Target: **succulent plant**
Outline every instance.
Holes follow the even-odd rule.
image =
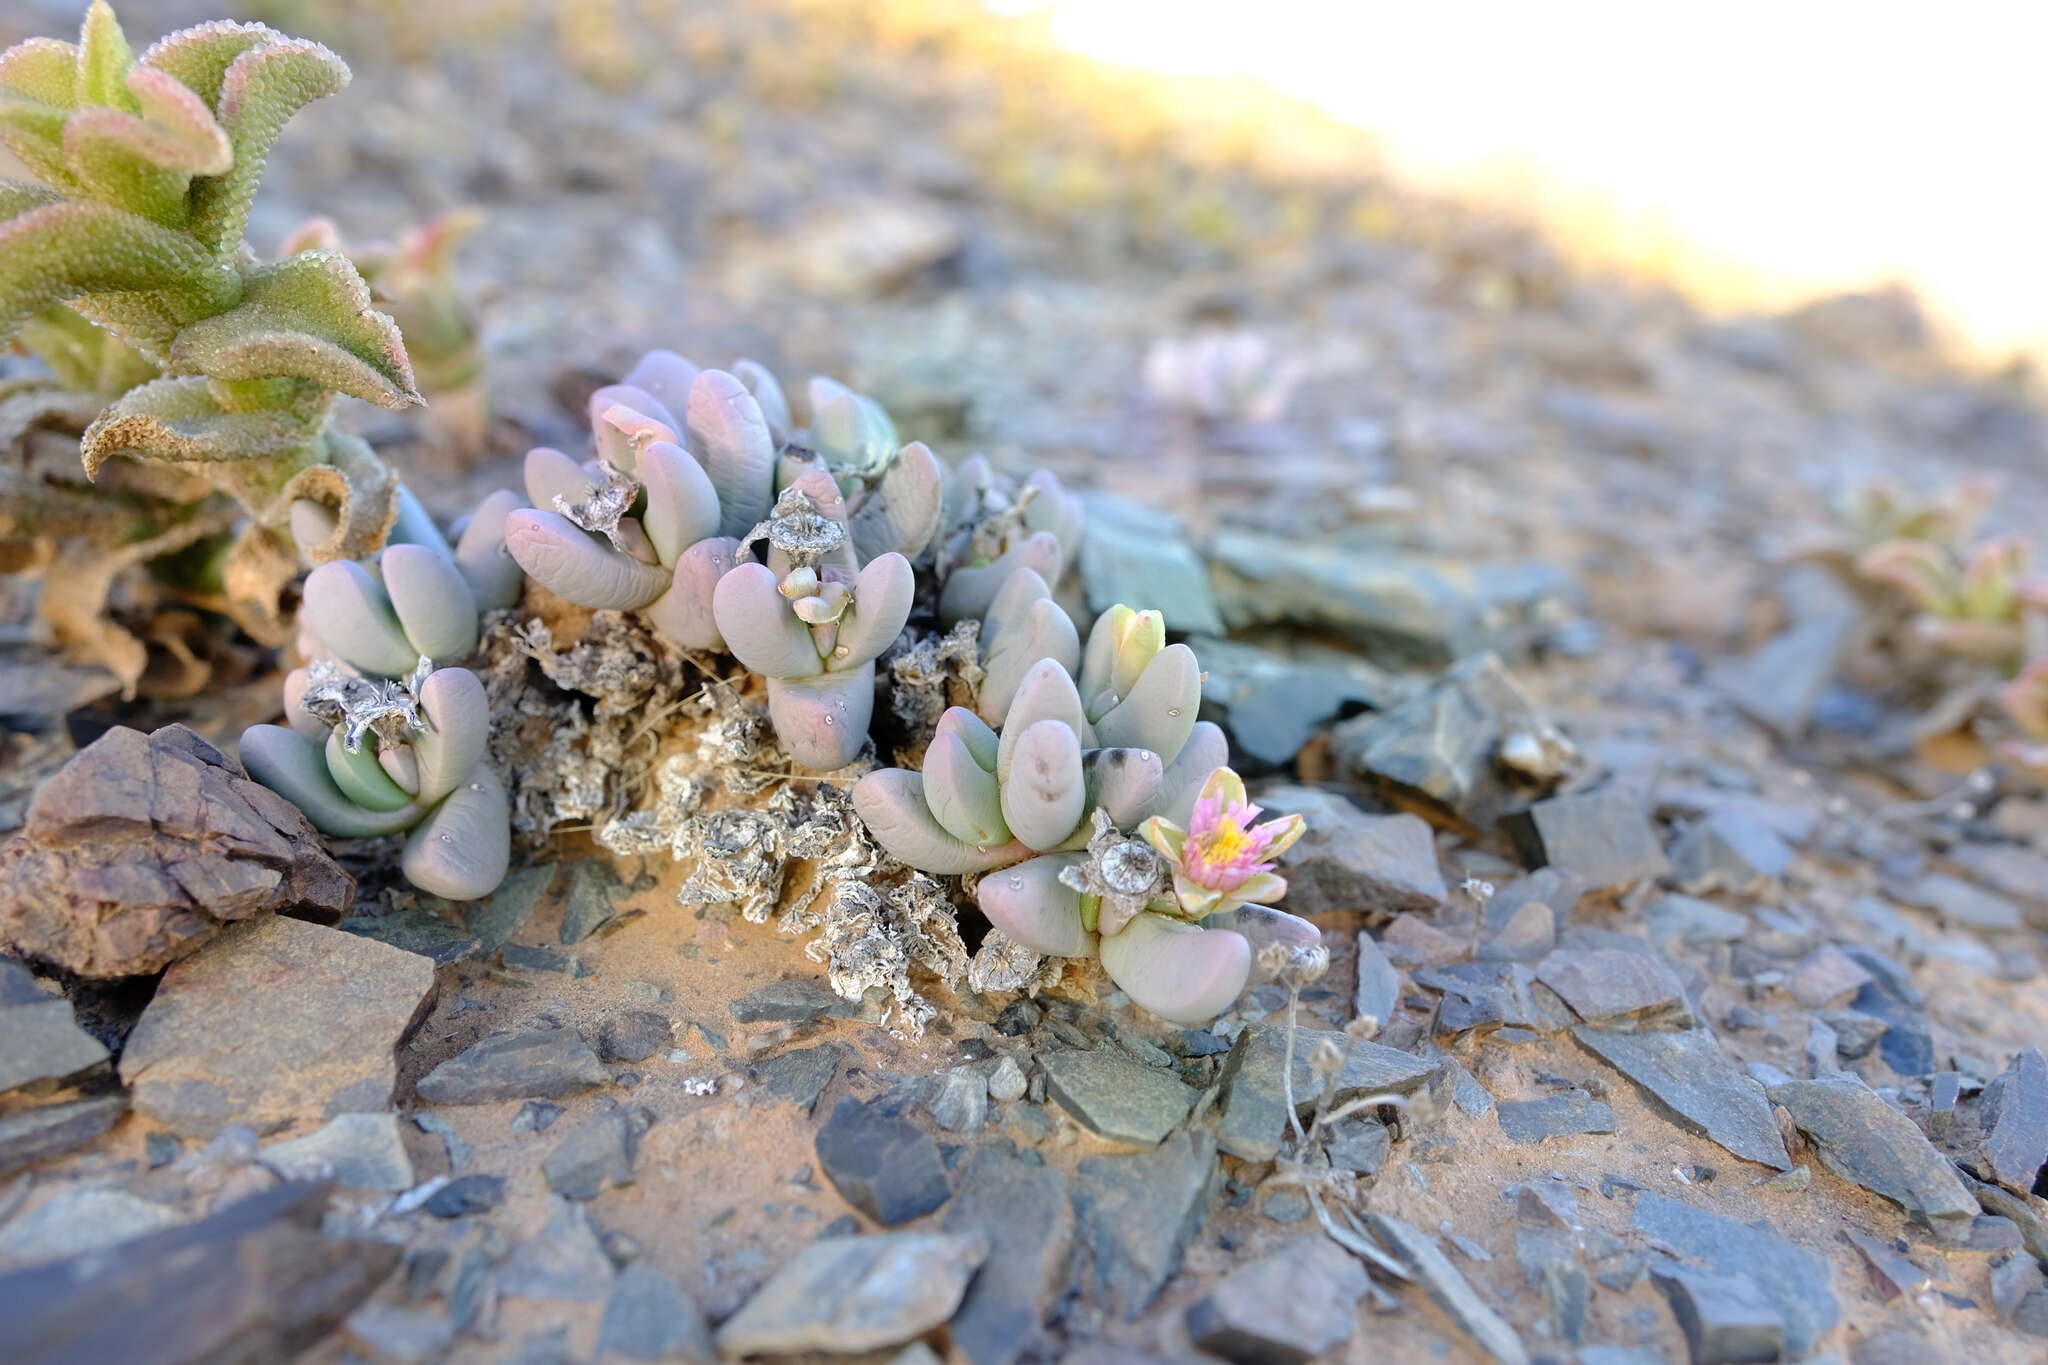
[[[838,487],[827,471],[815,469],[801,475],[780,494],[769,518],[747,539],[765,541],[765,559],[740,561],[718,580],[712,597],[716,624],[734,658],[767,680],[770,719],[785,751],[802,767],[831,771],[852,762],[866,740],[874,702],[876,658],[895,641],[908,620],[916,588],[911,563],[894,550],[862,563]]]
[[[319,565],[306,579],[301,617],[301,650],[309,657],[331,656],[361,674],[390,679],[404,677],[424,658],[440,664],[467,657],[479,643],[482,614],[517,604],[524,578],[506,548],[506,523],[521,501],[510,489],[493,493],[470,515],[452,547],[410,491],[400,485],[396,498],[398,509],[386,548],[366,560],[338,560]],[[310,538],[319,536],[323,509],[308,503],[296,509],[293,528]]]
[[[426,418],[454,448],[468,454],[483,449],[490,416],[485,370],[486,358],[477,317],[454,278],[456,249],[484,222],[480,211],[459,208],[407,232],[395,242],[345,243],[333,220],[319,216],[301,225],[280,244],[281,256],[321,247],[345,253],[371,288],[373,301],[398,324],[420,393],[432,400]]]
[[[879,444],[860,435],[861,425],[878,423],[892,442],[894,427],[872,402],[825,380],[812,387],[833,434],[832,449],[859,463],[844,470],[796,442],[784,393],[767,369],[743,359],[731,371],[703,370],[673,352],[655,351],[642,358],[621,383],[600,388],[589,401],[598,459],[585,465],[547,447],[528,454],[525,487],[534,507],[514,513],[506,525],[510,552],[536,581],[570,602],[592,608],[640,611],[659,632],[685,649],[720,650],[727,646],[713,611],[713,589],[739,559],[741,540],[770,517],[777,497],[807,472],[850,486],[831,495],[859,563],[892,553],[915,554],[933,537],[940,511],[944,475],[935,457],[921,443],[902,447],[884,469],[873,460]]]
[[[2038,633],[2043,612],[2048,610],[2048,584],[2026,577],[2029,546],[2023,537],[2011,536],[1987,541],[1966,555],[1927,540],[1895,539],[1871,548],[1856,563],[1863,577],[1898,588],[1917,610],[1913,628],[1924,638],[1946,652],[1973,661],[2011,666],[2025,654],[2030,631]]]
[[[105,0],[94,0],[76,44],[33,38],[0,54],[0,142],[44,183],[0,185],[0,337],[25,327],[65,325],[52,308],[65,303],[163,372],[119,396],[84,433],[79,451],[88,477],[118,457],[180,466],[238,500],[251,522],[220,568],[225,593],[270,611],[300,560],[286,532],[294,503],[315,500],[332,512],[330,535],[302,548],[315,561],[361,556],[378,548],[393,515],[391,477],[366,444],[329,428],[329,413],[342,392],[397,409],[420,402],[397,326],[372,307],[368,288],[344,255],[312,249],[275,263],[258,263],[242,242],[248,215],[269,151],[294,111],[346,85],[348,68],[328,50],[255,24],[209,23],[172,33],[135,57]]]
[[[1164,409],[1198,422],[1271,422],[1281,417],[1300,377],[1297,365],[1274,360],[1271,344],[1260,334],[1247,331],[1208,330],[1184,337],[1159,339],[1148,351],[1143,364],[1144,385],[1150,398]]]
[[[322,660],[290,674],[285,687],[288,726],[258,725],[243,732],[240,757],[250,776],[293,802],[323,834],[343,838],[377,837],[409,831],[400,865],[413,886],[451,900],[471,900],[490,893],[502,880],[510,859],[510,812],[505,788],[486,760],[490,707],[480,678],[463,668],[435,669],[422,657],[411,674],[399,681],[363,679]]]
[[[1998,747],[2005,756],[2038,774],[2048,770],[2048,658],[2033,660],[1999,690],[1998,699],[2003,713],[2021,733],[2018,737],[2007,740]]]
[[[1048,585],[1055,585],[1078,552],[1086,517],[1078,499],[1067,492],[1050,470],[1036,470],[1020,482],[996,473],[982,456],[963,461],[947,480],[935,556],[941,587],[938,608],[941,621],[949,626],[970,618],[987,618],[1001,592],[1019,569],[1030,569]]]

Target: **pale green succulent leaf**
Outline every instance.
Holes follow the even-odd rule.
[[[0,181],[0,222],[43,206],[60,202],[61,196],[54,190],[43,186],[17,181]]]
[[[372,307],[368,288],[349,260],[338,251],[317,249],[247,273],[244,300],[234,308],[186,327],[171,346],[172,367],[232,382],[290,376],[392,408],[403,408],[420,402],[401,336],[393,320]]]
[[[231,413],[221,406],[204,376],[162,378],[133,389],[108,407],[81,438],[80,453],[89,478],[107,459],[118,456],[183,463],[214,463],[291,455],[305,450],[319,440],[328,407],[323,403]]]
[[[197,317],[232,299],[240,286],[235,273],[187,236],[106,204],[59,202],[32,209],[0,223],[0,336],[10,335],[23,320],[51,306],[82,295],[128,291],[160,291],[173,311]]]
[[[63,148],[64,126],[68,115],[65,110],[39,101],[0,91],[0,144],[36,177],[60,188],[70,188],[76,185],[66,166]]]
[[[158,376],[155,367],[111,333],[64,305],[54,305],[21,324],[17,338],[33,354],[43,361],[68,389],[87,394],[118,394]]]
[[[79,50],[76,44],[44,37],[26,39],[0,53],[0,92],[32,100],[64,110],[75,108],[77,104],[76,86]]]
[[[280,38],[246,50],[231,62],[221,80],[213,111],[233,146],[234,163],[225,175],[199,181],[193,186],[191,231],[215,250],[231,250],[242,240],[250,208],[269,155],[286,122],[304,105],[345,88],[349,78],[348,68],[334,54],[316,43]]]
[[[77,58],[75,97],[79,106],[109,106],[134,112],[140,106],[125,82],[126,73],[134,63],[135,56],[110,6],[103,0],[94,0],[83,23]]]

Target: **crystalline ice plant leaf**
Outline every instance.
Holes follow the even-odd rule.
[[[412,885],[452,900],[472,900],[495,890],[510,864],[510,812],[504,784],[486,760],[490,709],[481,680],[464,668],[435,669],[424,657],[402,683],[372,681],[344,674],[332,664],[320,663],[293,672],[286,685],[287,726],[258,725],[243,732],[239,755],[251,776],[293,802],[324,835],[364,839],[409,831],[400,865]]]

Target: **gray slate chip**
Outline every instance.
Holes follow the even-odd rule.
[[[75,1022],[71,1003],[61,995],[43,996],[37,991],[38,999],[0,1008],[0,1093],[38,1081],[59,1081],[105,1063],[109,1056],[107,1048]]]
[[[1271,1160],[1278,1152],[1288,1122],[1282,1070],[1286,1044],[1286,1024],[1276,1021],[1246,1029],[1226,1060],[1218,1085],[1223,1089],[1222,1115],[1217,1126],[1217,1143],[1224,1152],[1251,1161]],[[1335,1103],[1376,1093],[1411,1094],[1426,1084],[1437,1069],[1433,1062],[1369,1041],[1354,1042],[1338,1031],[1299,1028],[1295,1039],[1292,1084],[1297,1113],[1311,1112],[1321,1092],[1309,1062],[1318,1046],[1326,1040],[1344,1050],[1345,1062],[1338,1081]]]
[[[760,1093],[793,1103],[807,1113],[813,1112],[822,1093],[833,1081],[847,1051],[839,1044],[823,1043],[811,1047],[780,1053],[752,1064],[747,1072]]]
[[[848,1354],[871,1351],[904,1343],[946,1322],[957,1309],[967,1285],[989,1252],[982,1237],[924,1233],[886,1233],[820,1238],[806,1245],[719,1328],[715,1340],[727,1357],[824,1351]]]
[[[1297,1238],[1264,1258],[1234,1270],[1185,1311],[1189,1339],[1202,1350],[1240,1365],[1302,1365],[1350,1338],[1358,1328],[1356,1305],[1370,1285],[1361,1263],[1323,1235]]]
[[[959,1189],[945,1210],[944,1231],[981,1236],[990,1248],[989,1256],[970,1285],[948,1329],[952,1345],[973,1365],[1010,1365],[1040,1352],[1044,1323],[1053,1315],[1068,1278],[1072,1237],[1065,1211],[1069,1198],[1068,1177],[1060,1170],[994,1145],[977,1148],[959,1172]]]
[[[635,1262],[621,1272],[603,1310],[598,1339],[598,1355],[642,1362],[677,1362],[681,1365],[711,1365],[717,1358],[708,1325],[696,1303],[670,1280],[645,1262]]]
[[[1738,1157],[1782,1171],[1791,1165],[1763,1088],[1743,1074],[1724,1056],[1709,1029],[1631,1033],[1580,1026],[1571,1031],[1579,1043],[1632,1081],[1658,1110],[1688,1131],[1708,1138]]]
[[[1453,1321],[1485,1352],[1501,1365],[1528,1365],[1529,1356],[1517,1333],[1448,1260],[1433,1236],[1390,1215],[1369,1211],[1365,1216],[1372,1232]]]
[[[1201,1228],[1221,1182],[1215,1143],[1206,1133],[1189,1132],[1177,1135],[1151,1152],[1125,1156],[1096,1156],[1082,1159],[1075,1172],[1071,1198],[1075,1219],[1075,1238],[1083,1257],[1085,1287],[1104,1310],[1130,1321],[1143,1313],[1178,1271],[1187,1248]]]
[[[815,1138],[815,1151],[824,1172],[847,1202],[883,1226],[891,1227],[928,1213],[945,1203],[951,1192],[935,1140],[927,1133],[876,1104],[849,1096],[841,1100]]]
[[[114,1094],[27,1109],[0,1117],[0,1177],[86,1144],[109,1130],[129,1107],[125,1094]]]
[[[1984,1156],[1996,1181],[2023,1196],[2034,1192],[2044,1164],[2048,1164],[2048,1062],[2040,1048],[2030,1048],[2017,1053],[2006,1070],[1987,1089],[1981,1109],[1986,1130]]]
[[[1669,1264],[1652,1269],[1652,1278],[1665,1295],[1686,1339],[1692,1365],[1742,1365],[1746,1362],[1774,1362],[1781,1358],[1785,1343],[1785,1326],[1775,1306],[1752,1280]]]
[[[1827,1169],[1897,1204],[1950,1242],[1964,1241],[1979,1207],[1947,1159],[1934,1149],[1914,1122],[1890,1106],[1858,1078],[1846,1073],[1772,1086],[1768,1098],[1787,1109]]]
[[[610,1083],[612,1078],[590,1048],[572,1028],[553,1028],[491,1034],[421,1078],[416,1091],[422,1099],[435,1104],[476,1104],[528,1098],[554,1098]]]
[[[1140,1063],[1118,1048],[1102,1047],[1089,1051],[1048,1051],[1038,1057],[1046,1075],[1047,1095],[1092,1132],[1115,1141],[1149,1146],[1156,1144],[1186,1118],[1198,1094],[1172,1073]]]
[[[1571,1092],[1529,1101],[1501,1101],[1496,1110],[1501,1129],[1510,1140],[1519,1143],[1533,1143],[1556,1137],[1584,1134],[1611,1134],[1616,1130],[1612,1107],[1582,1092]]]
[[[1619,787],[1538,801],[1524,811],[1505,818],[1501,824],[1532,867],[1551,867],[1573,873],[1590,889],[1618,888],[1661,875],[1670,868],[1645,808],[1635,794]]]
[[[581,1201],[591,1200],[607,1189],[632,1184],[639,1141],[652,1119],[646,1110],[634,1106],[595,1114],[570,1129],[543,1161],[543,1171],[552,1191],[565,1198]]]
[[[859,1002],[847,1001],[816,980],[805,978],[796,978],[766,984],[731,1002],[729,1011],[734,1019],[743,1023],[806,1023],[825,1018],[853,1018],[861,1011]]]
[[[1721,1275],[1749,1278],[1776,1310],[1783,1324],[1787,1352],[1795,1359],[1803,1357],[1841,1319],[1827,1258],[1800,1248],[1774,1231],[1724,1218],[1650,1191],[1637,1193],[1633,1218],[1635,1227],[1660,1246]]]

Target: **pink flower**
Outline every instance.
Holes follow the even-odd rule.
[[[1172,867],[1176,898],[1184,915],[1193,920],[1224,913],[1248,903],[1265,903],[1285,895],[1286,881],[1274,872],[1276,857],[1295,842],[1304,831],[1303,817],[1296,813],[1262,824],[1255,824],[1263,809],[1249,802],[1242,779],[1226,766],[1211,773],[1198,796],[1186,831],[1162,817],[1151,817],[1141,827],[1139,833]]]

